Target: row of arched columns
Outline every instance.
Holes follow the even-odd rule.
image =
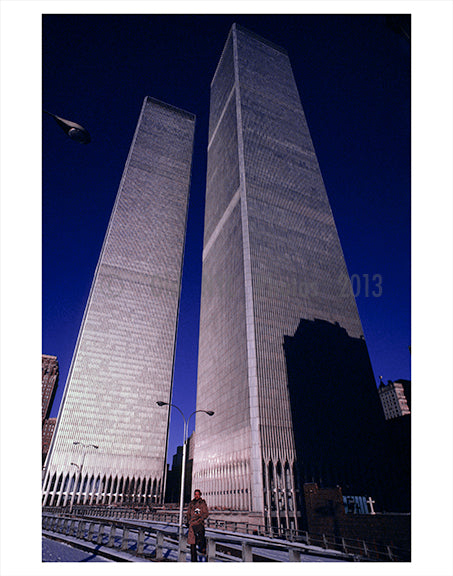
[[[201,490],[210,507],[224,508],[234,510],[251,510],[251,500],[249,469],[247,462],[243,460],[218,464],[202,466],[199,470],[195,472],[192,483],[193,487]]]
[[[286,461],[282,466],[280,461],[267,460],[262,462],[263,470],[263,484],[264,494],[265,516],[268,527],[273,526],[279,529],[284,528],[298,528],[295,477],[294,463]]]
[[[154,478],[104,475],[84,474],[81,479],[77,473],[54,473],[48,475],[43,488],[43,506],[65,506],[71,503],[76,504],[100,504],[107,505],[117,503],[149,504],[162,502],[162,479]]]

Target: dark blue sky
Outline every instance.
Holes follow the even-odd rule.
[[[94,272],[143,99],[149,95],[197,114],[197,121],[179,327],[173,401],[189,414],[195,407],[207,133],[209,110],[209,86],[232,22],[236,22],[287,49],[315,147],[354,288],[376,380],[381,375],[386,379],[410,378],[410,240],[411,236],[410,163],[410,42],[387,27],[385,15],[289,16],[282,15],[174,16],[145,15],[93,16],[43,16],[43,109],[86,126],[93,140],[87,147],[70,141],[50,117],[43,116],[43,353],[57,355],[60,365],[60,385],[51,415],[56,417]],[[170,435],[170,458],[182,438],[180,416],[173,414]]]

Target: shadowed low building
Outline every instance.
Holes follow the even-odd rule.
[[[183,446],[178,446],[176,453],[173,457],[171,470],[167,472],[165,499],[165,503],[179,503],[180,499],[181,479],[182,468]],[[184,502],[189,502],[192,497],[192,479],[193,457],[193,433],[188,439],[187,444],[184,489]]]
[[[388,479],[384,473],[383,463],[384,449],[384,418],[364,338],[353,338],[338,324],[316,319],[301,321],[295,334],[284,338],[284,347],[287,365],[288,384],[298,462],[299,485],[309,482],[315,482],[322,486],[341,486],[347,494],[371,494],[381,507],[385,501]]]
[[[348,513],[342,491],[340,487],[321,488],[315,483],[308,483],[303,486],[304,504],[307,520],[307,529],[311,535],[323,535],[336,537],[337,539],[346,538],[358,541],[356,545],[360,546],[360,541],[366,541],[368,546],[376,544],[383,548],[387,546],[396,547],[399,559],[405,561],[410,561],[411,549],[411,515],[406,513],[375,513],[372,508],[373,501],[368,500],[369,509],[360,513]]]

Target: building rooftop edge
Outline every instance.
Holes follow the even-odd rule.
[[[227,45],[231,35],[236,31],[239,31],[276,50],[288,56],[288,53],[286,49],[259,35],[246,28],[241,25],[234,22],[229,30],[223,47],[221,55],[219,59],[211,81],[210,86],[212,87],[221,62]]]
[[[169,109],[174,110],[189,117],[194,120],[196,119],[196,115],[193,113],[173,105],[162,101],[154,97],[149,96],[145,96],[144,103],[152,102],[153,103]]]
[[[287,50],[281,46],[280,46],[252,31],[248,29],[237,23],[233,23],[232,30],[237,30],[257,40],[286,55],[288,55]]]
[[[229,41],[234,29],[235,25],[236,24],[233,24],[230,29],[227,35],[227,37],[224,43],[221,54],[211,80],[210,84],[211,90],[215,79],[221,63],[227,47]]]

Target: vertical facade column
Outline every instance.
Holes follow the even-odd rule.
[[[56,502],[56,506],[59,506],[62,499],[64,483],[63,474],[60,474],[58,482],[56,483],[57,489],[59,485],[60,486],[59,490],[56,490],[56,498],[57,496]]]
[[[264,513],[263,494],[263,489],[261,469],[262,454],[260,424],[258,382],[256,352],[254,308],[252,285],[251,258],[250,253],[249,225],[244,153],[244,140],[242,128],[242,110],[238,54],[238,45],[236,28],[233,24],[233,49],[235,84],[236,112],[237,116],[237,133],[240,179],[242,236],[243,244],[243,257],[246,315],[247,343],[248,378],[251,438],[252,442],[250,459],[251,465],[252,493],[252,510]]]
[[[283,481],[284,499],[285,503],[286,521],[286,527],[290,529],[290,488],[287,483],[287,476],[288,462],[285,462],[283,469]]]
[[[263,461],[263,467],[264,487],[264,491],[266,500],[267,508],[265,515],[267,518],[267,526],[270,527],[271,525],[271,521],[272,501],[271,496],[270,473],[270,462],[266,461]]]

